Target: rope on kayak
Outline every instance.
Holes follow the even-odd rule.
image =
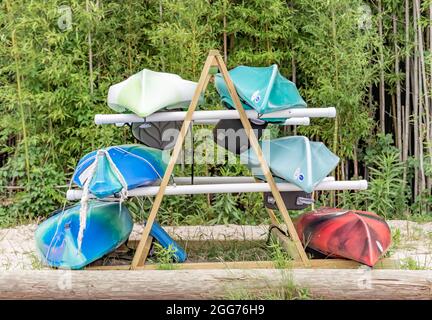
[[[79,230],[77,238],[78,252],[81,252],[82,240],[83,240],[84,232],[86,225],[88,206],[89,194],[90,196],[89,187],[90,183],[93,177],[96,170],[99,159],[102,154],[98,149],[94,162],[90,166],[89,175],[85,182],[83,186],[83,190],[80,202],[79,219]]]
[[[51,253],[52,247],[57,243],[53,241],[58,238],[57,237],[59,231],[59,227],[61,224],[63,220],[67,202],[67,199],[65,199],[63,203],[62,209],[59,217],[57,220],[57,222],[56,229],[48,247],[48,249],[44,257],[46,263],[47,262],[49,265],[49,260],[48,260]],[[72,189],[73,178],[69,182],[68,191]]]
[[[82,252],[81,251],[82,242],[86,226],[86,222],[88,207],[88,203],[90,195],[89,187],[97,167],[100,157],[105,156],[108,161],[110,167],[113,171],[116,177],[122,186],[122,190],[120,192],[120,196],[119,209],[121,212],[121,206],[123,201],[127,199],[128,195],[128,185],[120,171],[112,159],[109,153],[106,149],[97,150],[97,154],[95,160],[91,165],[89,175],[84,184],[83,189],[82,195],[80,203],[81,203],[79,215],[80,217],[79,230],[77,240],[78,248],[78,252]]]
[[[128,198],[128,185],[124,177],[106,149],[102,149],[97,151],[96,155],[94,157],[94,162],[90,165],[89,174],[83,186],[83,190],[80,202],[79,221],[79,229],[77,239],[78,252],[81,252],[82,243],[86,226],[87,213],[88,209],[88,203],[90,196],[90,192],[89,187],[95,173],[100,157],[105,156],[108,161],[110,167],[113,171],[116,177],[122,186],[120,193],[119,210],[121,212],[121,206],[123,202]],[[130,152],[118,146],[114,146],[113,148],[139,159],[147,163],[150,167],[157,175],[161,180],[162,177],[152,164],[146,159]],[[81,165],[90,160],[90,158],[83,163]]]
[[[104,154],[106,157],[108,161],[116,176],[120,182],[122,186],[122,189],[120,193],[120,206],[122,202],[128,198],[128,185],[124,177],[112,159],[111,156],[107,150],[103,150]]]

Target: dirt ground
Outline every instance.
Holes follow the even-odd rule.
[[[404,267],[410,269],[432,269],[432,223],[425,223],[423,224],[401,220],[392,220],[388,222],[392,230],[393,238],[393,244],[389,251],[390,256],[401,260]],[[34,232],[37,225],[31,224],[5,229],[0,229],[0,270],[25,269],[43,269],[47,267],[42,265],[36,253],[34,239]],[[259,226],[250,226],[220,225],[222,226],[200,227],[166,227],[165,229],[177,240],[187,239],[192,240],[199,240],[204,238],[218,240],[240,240],[244,239],[253,240],[265,240],[267,236],[268,226],[263,225]],[[137,239],[143,226],[135,225],[134,230],[129,238],[133,239]]]

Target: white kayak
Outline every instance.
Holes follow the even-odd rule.
[[[186,80],[175,74],[152,71],[144,68],[143,70],[131,76],[125,80],[117,84],[112,85],[109,89],[107,102],[109,107],[118,112],[126,112],[130,111],[141,117],[146,117],[164,108],[169,109],[183,108],[188,107],[195,91],[197,83],[192,81]]]

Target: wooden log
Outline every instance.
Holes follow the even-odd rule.
[[[294,286],[308,290],[312,298],[323,299],[432,299],[432,270],[380,270],[358,269],[353,270],[343,269],[334,270],[320,269],[260,269],[242,270],[212,269],[210,270],[147,270],[125,271],[64,271],[60,270],[38,271],[23,270],[17,271],[5,271],[0,274],[0,299],[203,299],[226,298],[237,293],[260,294],[271,291],[289,290]]]
[[[273,261],[235,261],[213,262],[192,262],[178,263],[170,265],[170,268],[177,270],[191,270],[214,269],[264,269],[281,268]],[[353,269],[366,268],[365,266],[356,261],[344,259],[310,259],[310,263],[307,267],[300,261],[293,260],[287,261],[286,269],[314,268],[319,269]],[[400,268],[400,262],[395,259],[381,259],[374,267],[374,269],[390,269],[395,270]],[[98,265],[86,267],[87,270],[127,270],[131,268],[127,265],[109,265],[101,266]],[[152,263],[139,266],[135,270],[161,270],[161,265]]]

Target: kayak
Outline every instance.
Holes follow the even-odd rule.
[[[121,145],[119,146],[113,146],[103,149],[91,152],[86,155],[79,161],[72,178],[74,183],[82,188],[87,180],[92,176],[89,185],[89,192],[99,198],[104,198],[116,194],[126,187],[129,190],[137,187],[151,185],[163,177],[166,168],[166,164],[164,160],[164,152],[160,150],[140,145]],[[97,158],[97,164],[94,163]]]
[[[335,168],[340,159],[334,154],[321,142],[310,142],[308,138],[301,136],[291,136],[276,139],[264,140],[260,142],[264,157],[273,175],[284,180],[294,184],[307,193],[311,193],[316,185],[320,182]],[[251,148],[240,155],[241,163],[248,165],[254,175],[258,178],[264,180],[264,177],[259,163],[255,153]]]
[[[301,215],[296,223],[296,229],[302,242],[308,247],[319,252],[332,257],[340,257],[350,259],[373,267],[389,248],[391,241],[391,232],[389,227],[383,218],[371,212],[330,208],[324,208]]]
[[[102,257],[106,254],[114,250],[124,243],[128,239],[133,227],[133,221],[128,209],[124,205],[120,206],[118,202],[104,202],[93,200],[95,201],[89,201],[86,222],[86,229],[82,243],[81,250],[78,250],[79,213],[80,209],[80,204],[75,205],[65,209],[56,211],[52,216],[40,224],[35,233],[36,247],[43,261],[49,266],[54,267],[72,269],[79,269]]]
[[[239,66],[229,71],[229,73],[244,108],[256,110],[260,114],[264,114],[292,108],[304,108],[308,106],[300,95],[295,84],[281,75],[276,64],[267,67],[257,67]],[[234,105],[222,75],[220,73],[215,76],[215,85],[223,104],[230,109],[235,109]],[[268,121],[277,122],[283,122],[287,119],[267,119]]]
[[[132,135],[140,142],[146,146],[162,150],[169,150],[175,147],[174,146],[183,123],[183,121],[162,121],[158,122],[132,123],[131,126]]]
[[[109,253],[113,251],[121,245],[128,239],[133,227],[133,221],[130,213],[125,205],[121,205],[117,202],[104,202],[96,200],[89,200],[85,231],[80,251],[78,247],[79,216],[80,204],[75,205],[62,210],[55,211],[52,216],[40,224],[35,232],[36,248],[43,261],[48,265],[52,267],[72,269],[80,269]],[[173,248],[174,259],[178,262],[184,262],[187,258],[186,252],[169,235],[158,223],[154,221],[150,235],[165,248]]]
[[[183,108],[188,107],[191,101],[197,85],[196,82],[185,80],[176,74],[152,71],[147,69],[144,69],[121,82],[110,86],[107,99],[108,106],[112,109],[118,112],[132,112],[141,117],[146,117],[164,108],[168,109]],[[201,96],[200,102],[203,102]]]
[[[250,148],[250,144],[249,139],[243,126],[240,119],[223,119],[218,121],[213,130],[213,136],[214,142],[231,152],[238,155]],[[249,120],[250,124],[257,139],[259,140],[263,134],[268,124],[264,121],[253,119],[254,120]]]

